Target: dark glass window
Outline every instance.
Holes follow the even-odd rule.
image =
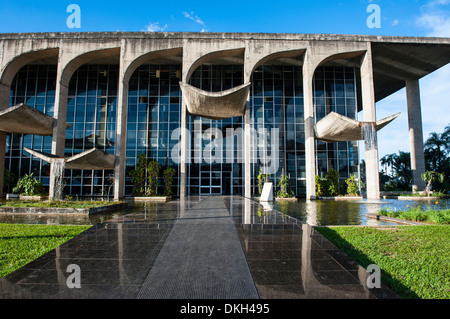
[[[335,67],[319,67],[316,71],[314,77],[314,102],[316,121],[318,121],[331,112],[336,112],[352,119],[357,120],[355,80],[355,72],[353,68]],[[327,143],[316,141],[317,173],[323,178],[330,169],[334,169],[339,172],[341,180],[348,178],[350,174],[357,172],[358,158],[358,144],[355,142]],[[322,98],[325,94],[325,99]]]

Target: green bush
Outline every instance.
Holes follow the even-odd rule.
[[[148,195],[153,196],[157,194],[158,180],[160,169],[160,164],[156,161],[149,161],[144,154],[139,154],[136,169],[130,171],[129,175],[131,178],[131,180],[135,187],[134,192],[135,195]]]
[[[357,176],[354,174],[352,174],[345,182],[347,186],[347,194],[351,196],[359,196],[359,185],[357,180]]]
[[[157,195],[158,178],[160,170],[160,164],[156,161],[150,161],[148,165],[148,172],[147,170],[148,178],[148,189],[147,191],[150,196],[154,196]]]
[[[326,178],[327,182],[328,180],[328,190],[329,196],[335,196],[339,195],[339,174],[336,170],[332,169],[327,173]]]
[[[316,196],[321,197],[328,196],[328,181],[321,178],[317,174],[315,178],[316,192]]]
[[[280,178],[280,181],[278,185],[280,188],[280,189],[277,193],[277,197],[282,198],[291,198],[295,197],[295,194],[290,190],[288,190],[289,186],[289,178],[288,176],[284,174],[284,169],[283,172]]]
[[[332,169],[327,173],[325,179],[323,179],[316,175],[315,182],[316,180],[316,195],[320,197],[336,196],[339,195],[339,174],[336,170]]]
[[[16,187],[14,187],[13,192],[14,194],[18,194],[28,196],[43,195],[45,194],[45,190],[41,180],[37,180],[37,179],[33,177],[33,173],[29,175],[27,174],[18,180]]]
[[[165,190],[165,195],[167,196],[171,196],[173,192],[172,193],[173,177],[176,174],[175,169],[171,168],[172,167],[168,167],[164,170],[163,175]]]

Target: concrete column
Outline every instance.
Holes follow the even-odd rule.
[[[68,88],[63,82],[62,75],[63,71],[58,65],[57,79],[56,84],[55,97],[54,118],[56,119],[54,129],[53,127],[52,146],[52,154],[62,157],[64,156],[65,146],[65,138],[67,119]],[[66,82],[67,84],[70,79]]]
[[[244,123],[244,194],[245,198],[251,198],[252,196],[251,185],[252,181],[251,170],[251,147],[252,149],[251,141],[252,143],[251,134],[251,125],[250,102],[250,92],[247,97],[247,100],[245,108]],[[244,57],[244,83],[250,82],[251,77],[255,62],[252,58],[250,45],[247,42]]]
[[[375,122],[376,120],[375,98],[373,77],[372,54],[370,44],[368,44],[368,49],[362,60],[361,71],[362,100],[363,106],[363,114],[365,122]],[[376,132],[373,132],[374,138],[374,142],[365,150],[366,172],[367,194],[367,199],[374,200],[380,199],[379,167],[378,154],[378,146],[376,138]]]
[[[126,46],[125,40],[122,40],[121,48],[119,73],[117,113],[116,149],[115,152],[116,158],[114,176],[115,174],[114,183],[114,200],[120,200],[124,198],[125,171],[126,163],[126,137],[128,93],[128,80],[125,76],[126,70],[124,58]]]
[[[247,101],[244,119],[244,130],[245,134],[244,138],[245,138],[244,143],[245,151],[244,158],[245,162],[244,166],[245,172],[244,177],[245,197],[249,199],[252,197],[251,186],[252,179],[251,172],[251,129],[250,108],[249,101]]]
[[[5,162],[6,140],[6,133],[4,133],[0,132],[0,198],[3,197],[4,174],[5,166]],[[0,110],[3,110],[9,107],[10,89],[6,84],[0,83]]]
[[[180,154],[181,156],[179,168],[180,170],[180,199],[184,199],[188,195],[187,190],[187,147],[188,143],[186,134],[187,130],[187,107],[186,102],[182,98],[181,113],[181,124],[180,122],[181,134],[180,141],[181,149]],[[188,57],[190,52],[185,42],[183,49],[182,73],[181,78],[184,83],[188,83],[189,79],[189,71],[192,64],[191,60]]]
[[[188,139],[187,132],[187,107],[185,101],[182,101],[181,120],[181,141],[180,139],[181,146],[181,150],[180,173],[180,198],[183,199],[187,196],[187,142],[188,144],[187,137]]]
[[[423,139],[422,119],[419,82],[418,80],[407,80],[406,82],[407,104],[410,142],[411,160],[412,180],[412,191],[415,192],[424,190],[426,186],[420,175],[425,172],[424,146]]]
[[[303,69],[303,84],[304,106],[305,137],[306,172],[306,188],[307,186],[306,195],[307,199],[316,199],[315,180],[316,171],[315,154],[315,145],[314,122],[313,86],[314,67],[312,65],[308,51],[305,54],[305,59]]]
[[[6,133],[2,132],[0,132],[0,197],[1,199],[4,195],[3,191],[4,181],[5,160],[6,144]]]
[[[60,157],[64,157],[65,149],[65,139],[67,119],[68,85],[70,79],[64,79],[64,66],[59,63],[58,62],[55,95],[54,117],[56,120],[53,128],[52,143],[52,154]],[[54,169],[54,162],[51,162],[50,176],[49,181],[49,199],[55,198],[62,199],[57,189],[56,186],[61,184],[59,180],[61,177],[56,174],[57,170]],[[61,56],[63,53],[63,49],[61,46],[59,53],[59,61],[62,61]]]

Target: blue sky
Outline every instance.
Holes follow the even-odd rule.
[[[287,1],[283,0],[269,1],[160,1],[96,1],[74,0],[66,1],[56,0],[6,1],[0,0],[0,33],[43,32],[136,31],[149,31],[230,32],[306,33],[351,34],[405,36],[437,36],[450,37],[450,0],[349,0]],[[442,132],[446,125],[450,124],[450,67],[445,67],[421,80],[421,92],[423,113],[424,139],[432,132]],[[379,145],[380,157],[388,153],[395,153],[400,150],[409,151],[405,90],[401,90],[377,104],[377,119],[402,111],[402,117],[379,133]],[[69,4],[77,4],[81,9],[81,29],[69,29],[66,22],[70,14],[66,10]],[[381,28],[369,28],[366,22],[371,13],[366,11],[370,4],[377,4],[381,11]]]

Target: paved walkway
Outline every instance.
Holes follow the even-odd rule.
[[[187,211],[187,213],[178,220],[167,239],[137,297],[143,299],[254,299],[259,297],[248,266],[233,222],[222,198],[209,197],[205,199]]]
[[[174,201],[161,205],[147,205],[116,219],[95,226],[52,251],[0,280],[0,298],[53,298],[174,299],[250,299],[265,298],[274,299],[391,298],[397,297],[386,288],[369,290],[365,285],[367,272],[309,226],[300,224],[297,220],[284,216],[279,212],[264,208],[255,202],[238,197],[220,197],[193,198],[185,202]],[[81,278],[81,288],[68,289],[67,280],[72,273],[67,271],[67,267],[74,264],[80,267]]]

